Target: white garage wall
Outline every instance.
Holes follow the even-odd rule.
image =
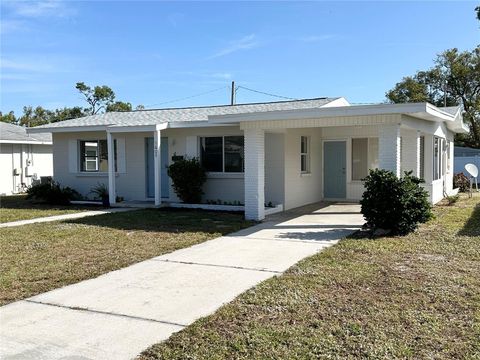
[[[2,170],[0,177],[0,194],[4,194],[8,195],[19,192],[22,182],[27,187],[31,186],[34,178],[38,179],[42,176],[51,176],[53,172],[52,149],[52,145],[20,144],[8,144],[2,143],[0,146],[0,166]],[[14,175],[14,168],[19,169],[18,175]],[[26,173],[27,166],[29,166],[29,174]]]

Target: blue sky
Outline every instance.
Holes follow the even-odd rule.
[[[66,106],[84,105],[74,86],[79,80],[91,85],[108,85],[114,89],[118,100],[128,101],[135,105],[144,104],[146,108],[222,104],[229,102],[228,88],[231,80],[242,86],[294,98],[330,96],[344,96],[352,103],[383,102],[385,92],[403,77],[430,66],[436,54],[448,48],[473,49],[480,41],[480,24],[475,18],[474,9],[479,1],[431,2],[261,2],[55,1],[50,0],[37,2],[1,1],[1,111],[13,110],[19,116],[24,105],[40,105],[50,109]],[[269,101],[275,98],[239,89],[236,102]],[[207,94],[181,101],[168,101],[214,90]]]

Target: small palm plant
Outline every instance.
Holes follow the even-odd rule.
[[[101,183],[99,183],[94,187],[92,188],[90,192],[96,195],[95,196],[95,197],[100,198],[102,201],[103,206],[108,207],[110,206],[109,197],[109,193],[108,188],[105,184]]]

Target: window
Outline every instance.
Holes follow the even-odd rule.
[[[301,136],[301,152],[300,150],[301,156],[300,154],[301,160],[301,173],[309,173],[310,171],[310,141],[309,137],[305,136]]]
[[[441,178],[445,174],[446,170],[446,148],[447,148],[445,139],[440,138],[438,137],[434,137],[433,148],[433,180],[437,180]]]
[[[80,170],[83,172],[108,172],[108,148],[106,140],[89,140],[87,141],[80,141]],[[117,157],[116,140],[114,140],[114,153],[115,171],[117,171]]]
[[[378,138],[353,138],[352,141],[352,152],[351,156],[352,164],[352,181],[359,181],[365,178],[368,174],[368,170],[371,169],[378,168],[379,163],[378,156]]]
[[[211,172],[244,172],[244,136],[224,136],[222,137],[205,137],[201,138],[201,162],[206,171]]]
[[[424,166],[425,168],[425,140],[424,136],[421,136],[420,139],[420,174],[419,174],[421,179],[424,179],[425,173]]]

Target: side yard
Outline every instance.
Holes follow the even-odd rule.
[[[188,210],[148,209],[121,213],[102,215],[72,221],[25,225],[16,228],[0,228],[0,305],[1,305],[106,273],[146,259],[199,243],[240,229],[253,224],[244,220],[242,214],[224,213]]]
[[[400,358],[471,359],[480,357],[480,197],[477,193],[474,199],[464,198],[451,207],[439,206],[435,209],[436,218],[423,226],[416,232],[408,236],[372,239],[347,239],[319,254],[304,260],[281,276],[273,278],[248,291],[210,316],[198,321],[169,339],[146,350],[139,358],[143,360],[164,359],[295,359],[324,358],[333,359],[356,358]]]
[[[9,196],[0,196],[0,223],[13,222],[11,221],[25,220],[43,217],[75,213],[91,210],[95,210],[99,208],[98,206],[63,205],[53,205],[37,203],[25,199],[26,195],[13,195]]]

